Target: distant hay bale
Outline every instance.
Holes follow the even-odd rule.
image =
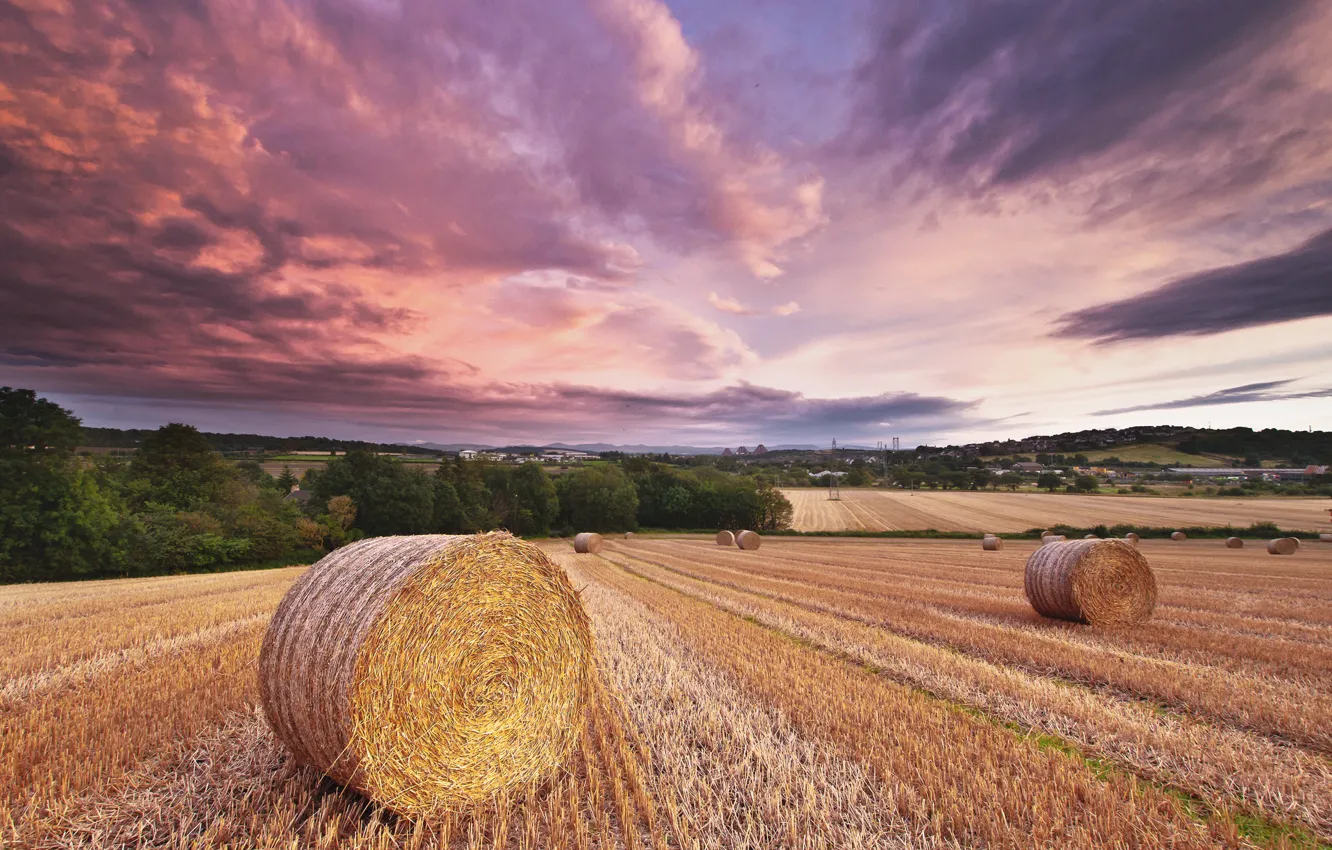
[[[1041,532],[1040,535],[1042,539],[1048,536],[1053,536],[1054,532],[1052,530],[1046,529]]]
[[[1244,542],[1241,538],[1232,536],[1225,539],[1225,547],[1232,549],[1238,549],[1243,548]]]
[[[1136,546],[1140,543],[1140,538],[1138,534],[1130,532],[1125,535],[1124,539],[1132,544],[1132,545]]]
[[[1025,570],[1024,585],[1026,596],[1037,612],[1047,617],[1086,622],[1096,625],[1125,625],[1141,623],[1150,617],[1154,608],[1157,592],[1154,576],[1146,559],[1137,549],[1121,540],[1080,540],[1057,542],[1038,548],[1028,559]]]
[[[574,540],[574,548],[576,553],[585,554],[597,554],[602,550],[604,543],[602,536],[596,533],[585,533],[576,534]]]
[[[1298,546],[1294,539],[1288,537],[1270,540],[1267,545],[1267,550],[1269,554],[1276,555],[1292,555],[1297,551]]]
[[[1170,535],[1170,539],[1174,541],[1183,541],[1187,539],[1187,535],[1181,531],[1175,531]]]
[[[1332,543],[1332,534],[1324,533],[1319,534],[1319,541],[1326,543]]]
[[[1050,534],[1042,536],[1042,543],[1047,544],[1055,542],[1064,542],[1067,538],[1063,535],[1057,535]]]
[[[761,544],[761,536],[754,532],[746,530],[741,530],[735,537],[735,542],[738,547],[743,550],[750,551],[759,549]]]
[[[298,579],[281,602],[267,627],[259,660],[259,685],[264,712],[277,735],[301,762],[401,814],[415,817],[468,806],[504,792],[527,787],[560,770],[580,740],[595,673],[594,647],[589,622],[565,573],[536,546],[504,533],[463,536],[430,535],[372,538],[333,551]]]
[[[634,539],[636,533],[632,532],[627,532],[623,535],[625,539]]]
[[[1090,533],[1085,535],[1083,539],[1091,540],[1096,539],[1100,539],[1097,534]]]
[[[982,547],[984,551],[999,551],[1003,549],[1003,539],[995,536],[986,536],[982,542]]]
[[[716,545],[729,547],[736,544],[736,538],[734,533],[728,530],[724,530],[718,532],[715,538]]]

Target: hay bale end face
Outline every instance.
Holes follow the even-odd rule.
[[[562,768],[580,740],[595,673],[594,649],[589,622],[565,573],[535,546],[504,533],[466,536],[429,535],[370,539],[333,551],[298,579],[280,603],[265,634],[259,661],[260,696],[269,724],[300,761],[400,814],[421,817],[467,806],[538,781]]]
[[[991,536],[986,536],[982,542],[982,547],[984,551],[1001,551],[1003,548],[1003,542],[1002,538]]]
[[[1297,549],[1300,547],[1301,543],[1300,539],[1296,537],[1290,537],[1286,539],[1290,539],[1292,541]]]
[[[1269,554],[1276,555],[1293,555],[1296,551],[1298,547],[1293,538],[1278,538],[1269,541],[1267,545],[1267,550]]]
[[[1244,542],[1240,537],[1227,537],[1225,541],[1225,547],[1232,549],[1238,549],[1243,548]]]
[[[575,552],[581,554],[597,554],[602,550],[604,543],[602,536],[596,533],[580,533],[575,536],[574,543]]]
[[[761,544],[761,536],[752,531],[744,530],[735,535],[735,541],[737,546],[742,550],[751,551],[759,549]]]
[[[1024,577],[1024,589],[1028,599],[1037,612],[1047,617],[1085,622],[1095,625],[1128,625],[1140,623],[1150,618],[1156,601],[1157,591],[1154,576],[1146,559],[1136,548],[1121,540],[1080,540],[1051,543],[1036,550],[1027,560]]]
[[[1187,535],[1183,532],[1179,531],[1175,531],[1170,535],[1170,539],[1174,541],[1183,541],[1187,539]]]
[[[729,547],[736,544],[736,538],[734,533],[728,530],[724,530],[718,532],[715,538],[716,545]]]

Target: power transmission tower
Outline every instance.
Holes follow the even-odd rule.
[[[894,437],[892,440],[892,449],[895,453],[900,450],[900,438]]]
[[[840,500],[840,491],[837,473],[837,447],[836,440],[833,438],[831,448],[831,461],[829,467],[829,491],[828,500]]]

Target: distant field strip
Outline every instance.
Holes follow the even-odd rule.
[[[795,488],[782,491],[793,504],[793,528],[803,531],[861,531],[926,530],[1012,533],[1057,524],[1088,528],[1099,525],[1134,524],[1149,527],[1248,526],[1256,522],[1271,522],[1287,530],[1332,532],[1328,511],[1332,508],[1332,499],[1271,497],[1222,499],[968,491],[907,491],[892,489],[842,489],[840,501],[829,501],[826,488]]]

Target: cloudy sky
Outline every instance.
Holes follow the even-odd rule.
[[[949,442],[1150,423],[1297,428],[1332,426],[1332,4],[1315,0],[881,0],[731,0],[0,0],[0,383],[37,389],[99,425],[150,426],[178,419],[216,430],[408,440],[679,442]]]

